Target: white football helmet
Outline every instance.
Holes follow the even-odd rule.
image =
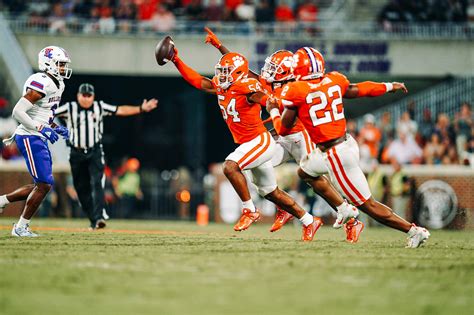
[[[43,49],[39,52],[38,59],[39,70],[44,71],[48,73],[54,77],[59,80],[68,79],[70,78],[72,73],[72,69],[68,67],[71,61],[67,52],[67,51],[60,47],[56,46],[48,46]],[[61,71],[61,65],[65,65],[62,73]]]

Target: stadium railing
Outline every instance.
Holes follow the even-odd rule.
[[[422,120],[424,109],[429,109],[434,118],[438,113],[445,113],[451,117],[460,110],[460,106],[463,102],[474,103],[474,76],[467,78],[453,78],[422,91],[416,94],[412,97],[406,97],[399,101],[389,104],[371,113],[379,120],[384,112],[390,112],[393,121],[398,121],[402,113],[408,110],[409,103],[415,103],[414,111],[415,117],[412,117],[416,120]],[[357,120],[359,126],[363,126],[363,116]]]
[[[165,31],[155,30],[152,21],[143,22],[139,21],[117,20],[112,19],[104,20],[96,20],[72,18],[58,19],[50,18],[30,19],[26,17],[8,17],[8,23],[14,32],[65,33],[83,34],[87,35],[94,34],[124,36],[147,36],[159,34],[188,35],[204,33],[204,26],[210,27],[221,35],[247,37],[257,37],[289,39],[327,38],[334,39],[359,39],[370,40],[393,39],[406,39],[429,40],[438,39],[449,40],[472,39],[474,35],[474,23],[392,23],[389,31],[375,21],[354,21],[323,19],[313,23],[295,22],[262,23],[248,22],[210,22],[185,20],[179,19],[173,28]]]
[[[6,91],[10,91],[11,95],[8,96],[12,99],[20,98],[22,91],[24,82],[32,73],[32,69],[22,49],[14,35],[9,28],[9,21],[5,19],[5,18],[0,11],[0,64],[4,64],[0,69],[0,76],[7,79],[5,83],[7,87]]]

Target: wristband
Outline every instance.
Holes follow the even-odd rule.
[[[274,108],[270,111],[270,115],[272,118],[273,119],[277,117],[281,117],[281,116],[280,112],[278,108]]]
[[[391,83],[384,83],[384,84],[386,88],[386,92],[389,92],[393,90],[393,84]]]

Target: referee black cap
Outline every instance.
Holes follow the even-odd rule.
[[[94,86],[92,84],[86,83],[84,83],[79,86],[78,93],[83,94],[91,94],[91,95],[95,94],[94,90]]]

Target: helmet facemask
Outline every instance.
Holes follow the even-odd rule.
[[[265,63],[261,71],[261,76],[269,83],[276,83],[291,80],[294,76],[291,74],[291,60],[290,63],[288,66],[289,69],[285,71],[283,67],[283,63],[287,61],[283,60],[278,64],[274,62],[270,56],[265,59]],[[288,72],[287,76],[284,72]]]
[[[221,64],[217,64],[215,67],[215,77],[216,75],[218,85],[223,89],[228,89],[233,82],[237,81],[242,78],[245,74],[246,73],[241,73],[234,81],[234,79],[232,75],[238,68],[234,67],[233,65],[223,66]]]

